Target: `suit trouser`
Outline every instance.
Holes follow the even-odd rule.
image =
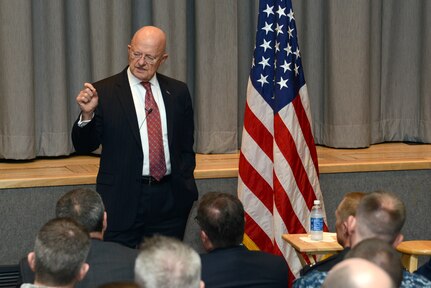
[[[182,240],[188,216],[177,213],[170,177],[168,176],[164,178],[159,182],[152,180],[148,177],[143,176],[141,183],[141,196],[137,216],[134,223],[128,230],[122,231],[109,231],[109,214],[108,217],[108,231],[106,231],[104,238],[107,241],[117,242],[132,248],[138,248],[140,244],[145,238],[156,234],[174,237]]]

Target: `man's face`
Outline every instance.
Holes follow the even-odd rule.
[[[129,66],[132,74],[136,77],[142,81],[147,82],[152,78],[157,71],[159,67],[167,58],[167,54],[156,45],[150,41],[142,41],[136,45],[133,44],[128,46],[128,54]]]

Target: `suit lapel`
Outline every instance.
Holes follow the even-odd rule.
[[[129,83],[127,75],[127,67],[121,74],[121,80],[117,83],[116,88],[115,94],[124,112],[124,115],[135,139],[141,148],[142,145],[139,130],[138,122],[132,94]]]
[[[165,107],[166,113],[168,134],[168,138],[169,146],[171,146],[171,142],[173,137],[173,105],[173,98],[171,90],[166,80],[162,75],[158,74],[157,73],[157,78],[159,83]]]

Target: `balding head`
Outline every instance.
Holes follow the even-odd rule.
[[[162,63],[167,59],[168,55],[166,52],[166,34],[160,29],[153,26],[144,26],[135,33],[128,47],[129,57],[129,65],[131,73],[137,78],[143,82],[149,82],[153,77]]]
[[[371,192],[364,196],[357,207],[356,216],[349,225],[352,235],[352,247],[362,240],[375,237],[386,241],[395,247],[403,240],[401,230],[405,222],[406,214],[404,203],[395,194],[384,191],[374,191],[376,192]]]
[[[376,265],[366,260],[357,258],[351,258],[341,262],[332,268],[329,272],[322,286],[324,288],[395,288],[395,286],[387,273],[382,269]]]
[[[141,45],[151,45],[158,49],[159,52],[164,52],[166,48],[166,36],[164,32],[164,31],[157,27],[153,26],[145,26],[141,28],[134,34],[134,35],[131,41],[131,45],[135,45],[138,47]]]

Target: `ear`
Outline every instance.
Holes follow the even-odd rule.
[[[212,250],[213,248],[213,246],[208,236],[205,231],[201,230],[200,231],[200,235],[201,241],[205,250],[208,252]]]
[[[168,56],[168,54],[166,53],[162,55],[160,64],[162,64],[167,60]]]
[[[101,231],[105,231],[107,227],[107,213],[108,212],[104,211],[103,222],[103,230]]]
[[[399,233],[395,239],[393,245],[394,249],[395,248],[402,242],[404,238],[403,234]]]
[[[83,263],[79,272],[77,276],[77,281],[81,281],[86,275],[89,269],[89,264],[87,263]]]
[[[201,279],[200,284],[200,288],[205,288],[205,284]]]
[[[347,224],[347,230],[349,234],[349,235],[353,235],[355,231],[356,227],[356,218],[354,216],[350,215],[350,217],[349,215],[346,222],[347,222],[346,226]]]
[[[202,242],[203,243],[207,242],[208,241],[208,237],[206,233],[202,230],[201,229],[199,235]]]
[[[33,272],[35,272],[35,259],[36,257],[34,252],[30,252],[27,257],[27,260],[30,267]]]
[[[343,231],[342,231],[346,236],[350,235],[349,228],[349,224],[347,220],[343,222],[342,222],[341,226]]]

